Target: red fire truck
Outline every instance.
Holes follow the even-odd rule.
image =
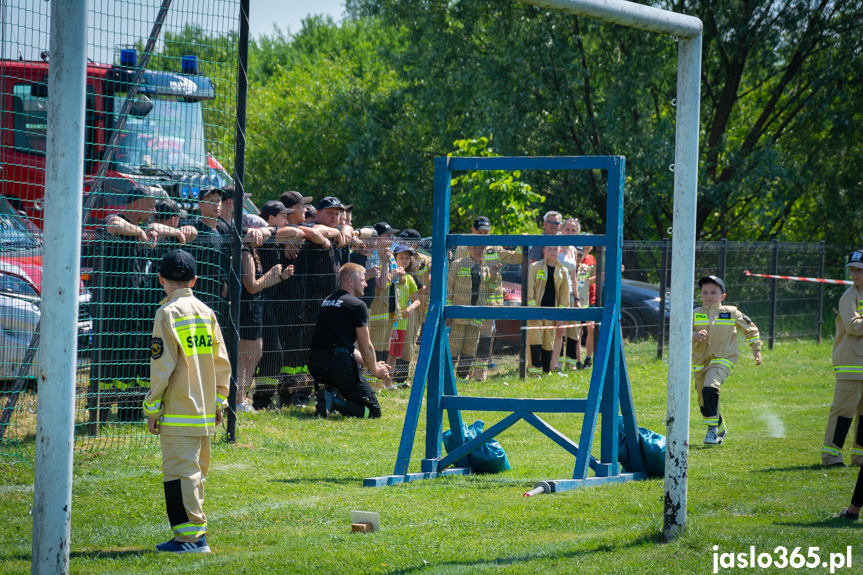
[[[195,56],[183,56],[179,72],[145,70],[112,154],[106,154],[113,133],[120,122],[120,113],[134,80],[137,55],[136,50],[122,50],[119,65],[89,63],[87,67],[85,146],[85,178],[82,184],[88,223],[99,221],[108,213],[122,209],[127,192],[135,185],[159,186],[188,211],[195,209],[199,190],[207,186],[225,186],[231,179],[207,150],[202,103],[216,97],[213,81],[198,73]],[[2,102],[2,120],[0,130],[0,193],[41,227],[43,211],[49,62],[44,52],[42,61],[0,60],[0,98]],[[104,181],[97,194],[88,197],[100,167],[110,157]]]

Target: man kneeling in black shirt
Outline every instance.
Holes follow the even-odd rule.
[[[375,394],[362,376],[358,364],[365,366],[379,379],[388,378],[392,368],[383,361],[376,361],[375,352],[371,342],[368,324],[369,317],[367,305],[357,298],[362,296],[367,284],[363,267],[353,263],[346,263],[339,270],[339,289],[324,300],[318,315],[310,347],[309,370],[318,385],[316,415],[326,418],[333,409],[347,416],[367,418],[379,418],[382,412]],[[332,390],[337,391],[341,397],[334,395]]]

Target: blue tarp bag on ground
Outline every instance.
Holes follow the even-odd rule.
[[[465,457],[455,463],[455,467],[470,467],[475,473],[495,473],[510,470],[511,466],[504,450],[497,440],[491,439]],[[478,420],[469,426],[462,422],[462,428],[466,443],[483,433],[484,425],[483,420]],[[451,430],[446,430],[442,437],[445,450],[448,454],[460,446],[455,443],[455,438],[451,435]]]
[[[639,427],[637,437],[646,473],[652,476],[663,476],[665,471],[666,437],[642,427]],[[629,454],[626,443],[624,423],[621,417],[618,427],[618,459],[625,472],[631,472],[631,467]]]

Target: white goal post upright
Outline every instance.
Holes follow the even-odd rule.
[[[43,272],[41,310],[41,337],[37,376],[39,391],[37,413],[31,573],[35,575],[64,574],[69,572],[71,521],[75,392],[82,205],[82,187],[84,171],[84,151],[87,45],[87,0],[52,0],[49,53],[51,69],[48,79]]]
[[[692,294],[694,287],[695,227],[699,133],[702,24],[698,18],[621,0],[520,0],[526,3],[553,10],[596,19],[639,29],[671,35],[678,39],[678,69],[676,111],[676,138],[674,168],[674,191],[671,292],[679,295],[672,299],[670,316],[667,416],[667,440],[663,534],[668,541],[684,531],[686,517],[689,428],[689,393],[691,362],[691,299],[685,294]]]

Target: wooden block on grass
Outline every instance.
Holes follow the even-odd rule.
[[[374,531],[374,528],[372,524],[367,522],[363,522],[359,523],[352,523],[351,527],[353,532],[366,533],[370,533]]]

